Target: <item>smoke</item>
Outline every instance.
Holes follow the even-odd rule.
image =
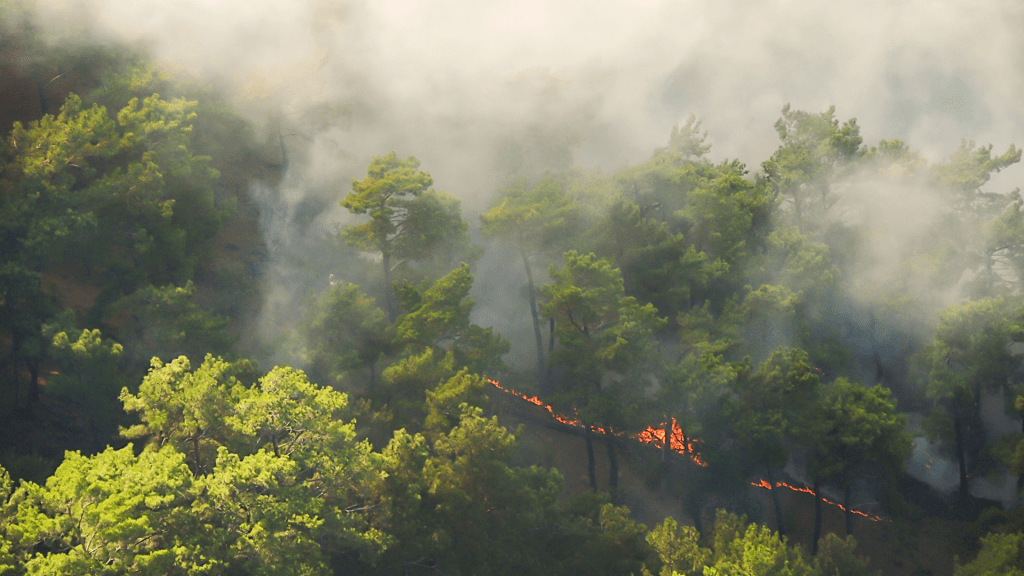
[[[268,238],[297,241],[293,218],[303,203],[327,209],[303,234],[325,234],[347,217],[336,207],[352,177],[361,177],[371,157],[396,149],[400,156],[417,155],[439,188],[461,198],[467,219],[474,223],[509,173],[534,173],[571,164],[612,169],[642,161],[666,141],[671,127],[695,111],[710,135],[712,159],[739,158],[754,172],[779,144],[773,126],[784,104],[815,113],[835,105],[838,119],[858,118],[866,144],[898,137],[933,162],[950,155],[964,137],[1004,150],[1011,143],[1024,144],[1024,122],[1017,101],[1024,88],[1024,5],[1011,1],[853,0],[825,3],[797,0],[699,2],[695,0],[645,0],[627,4],[605,0],[549,2],[436,0],[303,0],[292,2],[260,0],[35,0],[38,20],[55,42],[125,41],[145,46],[161,65],[217,87],[239,112],[257,124],[279,126],[292,162],[266,231]],[[850,217],[874,222],[875,236],[858,281],[879,284],[898,272],[892,244],[929,225],[935,206],[927,191],[862,186],[849,209]],[[520,309],[476,288],[479,318],[523,317]],[[1024,171],[1018,165],[994,177],[986,189],[1008,192]]]
[[[86,30],[90,37],[142,43],[165,65],[215,83],[242,110],[258,121],[269,114],[297,114],[323,102],[345,102],[353,111],[351,128],[341,137],[341,148],[351,155],[348,170],[391,148],[420,157],[439,185],[464,199],[469,210],[480,210],[494,190],[497,144],[531,126],[570,130],[579,138],[576,162],[611,167],[643,159],[664,142],[671,127],[692,111],[702,117],[719,157],[737,157],[754,167],[778,145],[772,125],[784,103],[812,112],[836,105],[839,118],[858,117],[868,142],[899,137],[934,160],[948,155],[964,136],[1000,148],[1023,140],[1024,123],[1014,104],[1022,89],[1020,29],[1024,8],[1014,2],[843,2],[824,5],[806,1],[723,2],[653,1],[623,4],[606,0],[551,3],[498,0],[488,2],[392,0],[374,2],[187,0],[171,3],[148,0],[38,0],[40,17],[55,34]]]

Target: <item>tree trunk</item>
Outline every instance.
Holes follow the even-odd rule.
[[[29,400],[30,404],[34,404],[38,401],[40,393],[39,377],[40,369],[40,358],[26,358],[26,364],[30,374],[29,393]]]
[[[287,153],[282,133],[279,128],[279,143],[281,156],[282,160],[281,167],[281,174],[283,180],[284,173],[287,171],[289,162]]]
[[[585,440],[588,458],[588,469],[590,485],[593,491],[597,491],[595,460],[593,444],[592,433],[590,426],[585,426]]]
[[[793,194],[794,202],[794,210],[798,226],[798,228],[801,232],[804,230],[803,221],[803,214],[801,198],[795,190]]]
[[[2,372],[13,385],[13,396],[10,405],[12,409],[19,409],[21,406],[21,389],[20,380],[17,376],[17,369],[13,357],[3,359]]]
[[[44,116],[49,114],[49,106],[45,91],[45,85],[42,81],[38,72],[37,71],[35,81],[42,114]]]
[[[555,338],[554,334],[555,330],[555,321],[554,317],[551,317],[549,325],[549,342],[548,353],[549,355],[553,352],[555,344]]]
[[[612,503],[617,503],[619,472],[617,457],[614,442],[614,436],[608,433],[607,438],[607,450],[609,461],[609,489]]]
[[[11,341],[10,350],[6,364],[9,374],[10,381],[14,383],[15,393],[15,406],[19,406],[21,382],[19,365],[20,361],[21,339],[22,341],[21,332],[15,327],[11,333]],[[26,407],[31,404],[26,398]]]
[[[667,469],[672,451],[672,432],[673,430],[671,418],[667,418],[663,426],[663,431],[665,439],[662,454],[662,461],[665,465]]]
[[[780,537],[785,536],[785,528],[781,503],[773,473],[770,466],[766,466],[766,469],[769,482],[771,486],[770,491],[774,505],[777,527],[777,531]]]
[[[543,384],[545,379],[545,366],[544,349],[536,298],[535,289],[532,273],[526,253],[521,250],[521,255],[527,276],[528,282],[529,301],[532,318],[537,351],[537,374],[538,382]]]
[[[546,394],[550,394],[553,392],[552,387],[552,365],[548,361],[544,374],[541,386],[542,391]],[[548,358],[550,358],[553,352],[555,341],[555,319],[550,317],[549,332],[549,337]]]
[[[821,199],[822,209],[823,213],[827,213],[830,208],[828,201],[828,199],[830,192],[829,186],[826,185],[822,187],[821,194]]]
[[[386,251],[382,251],[382,260],[384,273],[385,289],[385,300],[389,321],[392,325],[397,319],[397,307],[392,285],[390,263],[390,254]]]
[[[979,381],[975,385],[973,393],[972,414],[974,424],[975,423],[981,423],[981,410],[980,406],[981,396],[981,385]]]
[[[192,438],[194,456],[195,464],[195,473],[197,476],[201,474],[203,469],[201,459],[199,441],[199,434],[194,434]]]
[[[1017,480],[1017,494],[1021,494],[1024,489],[1024,463],[1017,463],[1019,473]],[[1021,431],[1024,435],[1024,414],[1021,414],[1019,410],[1017,415],[1021,417]]]
[[[672,463],[671,438],[671,419],[669,418],[663,426],[663,432],[665,435],[665,439],[661,454],[662,460],[662,482],[663,486],[667,491],[671,486]]]
[[[820,480],[816,478],[813,485],[813,489],[815,501],[815,520],[812,541],[812,555],[816,555],[818,551],[818,543],[820,538],[823,512],[822,509],[822,499],[820,493]]]
[[[846,535],[852,535],[853,527],[853,516],[851,506],[852,483],[848,483],[845,487],[844,496],[844,504],[845,523]]]
[[[690,515],[694,522],[694,527],[698,533],[703,534],[704,532],[702,520],[703,501],[702,494],[693,489],[686,497],[685,511]]]
[[[959,499],[961,503],[966,503],[968,499],[968,486],[965,451],[964,441],[962,427],[962,418],[958,415],[954,415],[954,426],[956,450],[959,468]]]
[[[90,417],[88,420],[89,435],[91,439],[91,444],[94,450],[99,451],[100,447],[105,445],[107,443],[100,441],[99,432],[95,419]]]
[[[372,401],[375,390],[376,384],[376,361],[372,361],[369,365],[369,381],[368,386],[367,395]]]

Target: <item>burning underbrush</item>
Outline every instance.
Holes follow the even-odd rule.
[[[671,450],[689,459],[698,466],[707,467],[708,465],[700,456],[699,449],[700,439],[686,436],[673,417],[671,424],[664,422],[654,426],[649,426],[636,434],[583,424],[578,417],[558,414],[551,405],[545,403],[536,396],[530,396],[502,386],[497,380],[488,379],[489,383],[499,390],[526,403],[539,407],[547,412],[549,418],[569,431],[585,431],[589,428],[590,432],[599,435],[613,435],[622,439],[650,445],[660,450],[664,449],[666,436],[668,436]],[[774,485],[765,479],[758,479],[752,486],[768,490],[782,489],[814,495],[814,490],[794,479],[790,482],[776,481]],[[883,522],[887,520],[879,515],[851,508],[850,512],[873,522]],[[847,510],[843,504],[823,496],[822,501],[843,511]]]
[[[959,540],[966,523],[930,516],[910,522],[904,519],[889,520],[876,514],[876,507],[861,502],[854,507],[853,535],[857,538],[859,552],[871,558],[871,569],[898,576],[927,573],[942,576],[951,575],[954,555],[966,555]],[[584,445],[584,426],[575,418],[560,414],[538,398],[511,390],[492,380],[493,385],[504,393],[493,398],[500,413],[514,424],[525,424],[521,434],[522,464],[557,466],[564,476],[566,495],[590,491]],[[649,527],[659,524],[669,515],[685,526],[697,523],[679,499],[645,473],[644,462],[658,461],[663,448],[664,429],[652,426],[638,434],[619,434],[620,444],[632,464],[622,467],[618,500],[630,508],[633,518]],[[781,471],[776,486],[785,512],[789,542],[810,547],[814,522],[814,500],[812,490],[799,479],[799,470]],[[775,529],[767,480],[756,478],[748,484],[750,492],[740,496],[734,512],[748,514],[753,519]],[[845,534],[844,512],[837,495],[827,494],[824,499],[823,533]],[[700,440],[686,437],[676,425],[672,430],[672,450],[696,466],[700,458]],[[708,501],[701,520],[706,527],[714,520],[714,507],[730,507],[727,502]],[[596,451],[597,465],[601,471],[609,465],[603,451]],[[598,490],[608,490],[607,478],[598,475]],[[649,440],[641,438],[647,432]],[[922,567],[926,572],[914,571]]]

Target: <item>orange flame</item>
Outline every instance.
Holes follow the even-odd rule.
[[[781,481],[775,483],[775,487],[784,487],[794,491],[807,493],[813,495],[814,491],[810,488],[805,486],[801,487],[794,486]],[[869,514],[859,510],[850,509],[851,513],[859,515],[874,522],[885,521],[885,519],[878,516]],[[767,481],[763,479],[756,483],[751,483],[752,486],[772,490],[772,485]],[[846,512],[846,507],[839,503],[821,496],[821,500],[826,503],[837,507]]]
[[[702,460],[694,448],[695,439],[686,437],[681,427],[679,427],[675,418],[672,418],[671,431],[669,440],[670,444],[670,449],[680,454],[689,456],[693,462],[702,467],[706,467],[707,463]],[[636,440],[643,443],[650,443],[659,448],[665,447],[665,427],[667,423],[662,423],[657,427],[650,426],[635,436]]]
[[[688,456],[693,462],[705,468],[708,464],[702,460],[694,448],[694,443],[700,440],[687,438],[673,417],[670,436],[671,449],[678,453]],[[537,396],[529,396],[503,387],[496,381],[492,379],[487,379],[488,382],[500,390],[537,406],[545,408],[553,417],[556,421],[568,425],[582,428],[586,426],[580,420],[556,414],[551,406],[543,403]],[[661,423],[660,428],[649,427],[637,434],[628,436],[642,443],[650,443],[660,448],[664,446],[665,436],[665,423]],[[619,436],[624,434],[603,427],[593,426],[591,430],[600,434],[610,434]]]
[[[686,437],[682,429],[673,417],[671,427],[670,440],[670,448],[674,451],[688,457],[696,464],[702,467],[709,465],[700,458],[699,454],[693,445],[701,440]],[[551,405],[546,404],[536,396],[529,396],[501,386],[495,379],[486,380],[499,390],[546,409],[557,422],[581,428],[586,426],[577,419],[566,417],[555,413]],[[642,443],[648,443],[662,449],[665,444],[665,423],[661,423],[658,427],[649,426],[641,432],[630,437]],[[775,487],[784,487],[794,491],[807,493],[813,495],[813,490],[808,487],[797,487],[784,482],[776,482]],[[876,522],[885,520],[878,516],[851,509],[851,513],[859,515]],[[753,486],[771,490],[773,486],[766,480],[760,478],[759,482],[751,483]],[[591,430],[603,434],[623,435],[601,427],[591,427]],[[841,504],[822,497],[822,501],[828,504],[836,506],[845,511],[845,507]]]

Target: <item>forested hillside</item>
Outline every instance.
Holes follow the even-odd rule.
[[[211,84],[161,66],[139,45],[54,43],[13,1],[0,3],[0,574],[368,574],[709,575],[1014,574],[1024,569],[1024,369],[1024,203],[1018,190],[991,189],[991,176],[1021,161],[1021,150],[965,141],[947,158],[928,158],[897,138],[865,143],[858,121],[835,110],[779,110],[776,149],[757,166],[711,156],[713,137],[693,114],[643,161],[603,170],[573,164],[574,138],[553,130],[499,154],[510,167],[472,215],[414,154],[379,149],[355,178],[317,180],[317,196],[290,203],[286,195],[299,173],[312,181],[322,159],[302,145],[308,126],[341,130],[358,110],[336,101],[307,112],[253,121]],[[961,558],[944,566],[858,545],[854,535],[930,533],[938,524],[948,537],[922,541]],[[645,526],[628,504],[664,497],[679,513]],[[956,470],[955,486],[910,469],[928,458]],[[841,509],[842,526],[824,519]],[[522,318],[501,317],[512,306]]]

